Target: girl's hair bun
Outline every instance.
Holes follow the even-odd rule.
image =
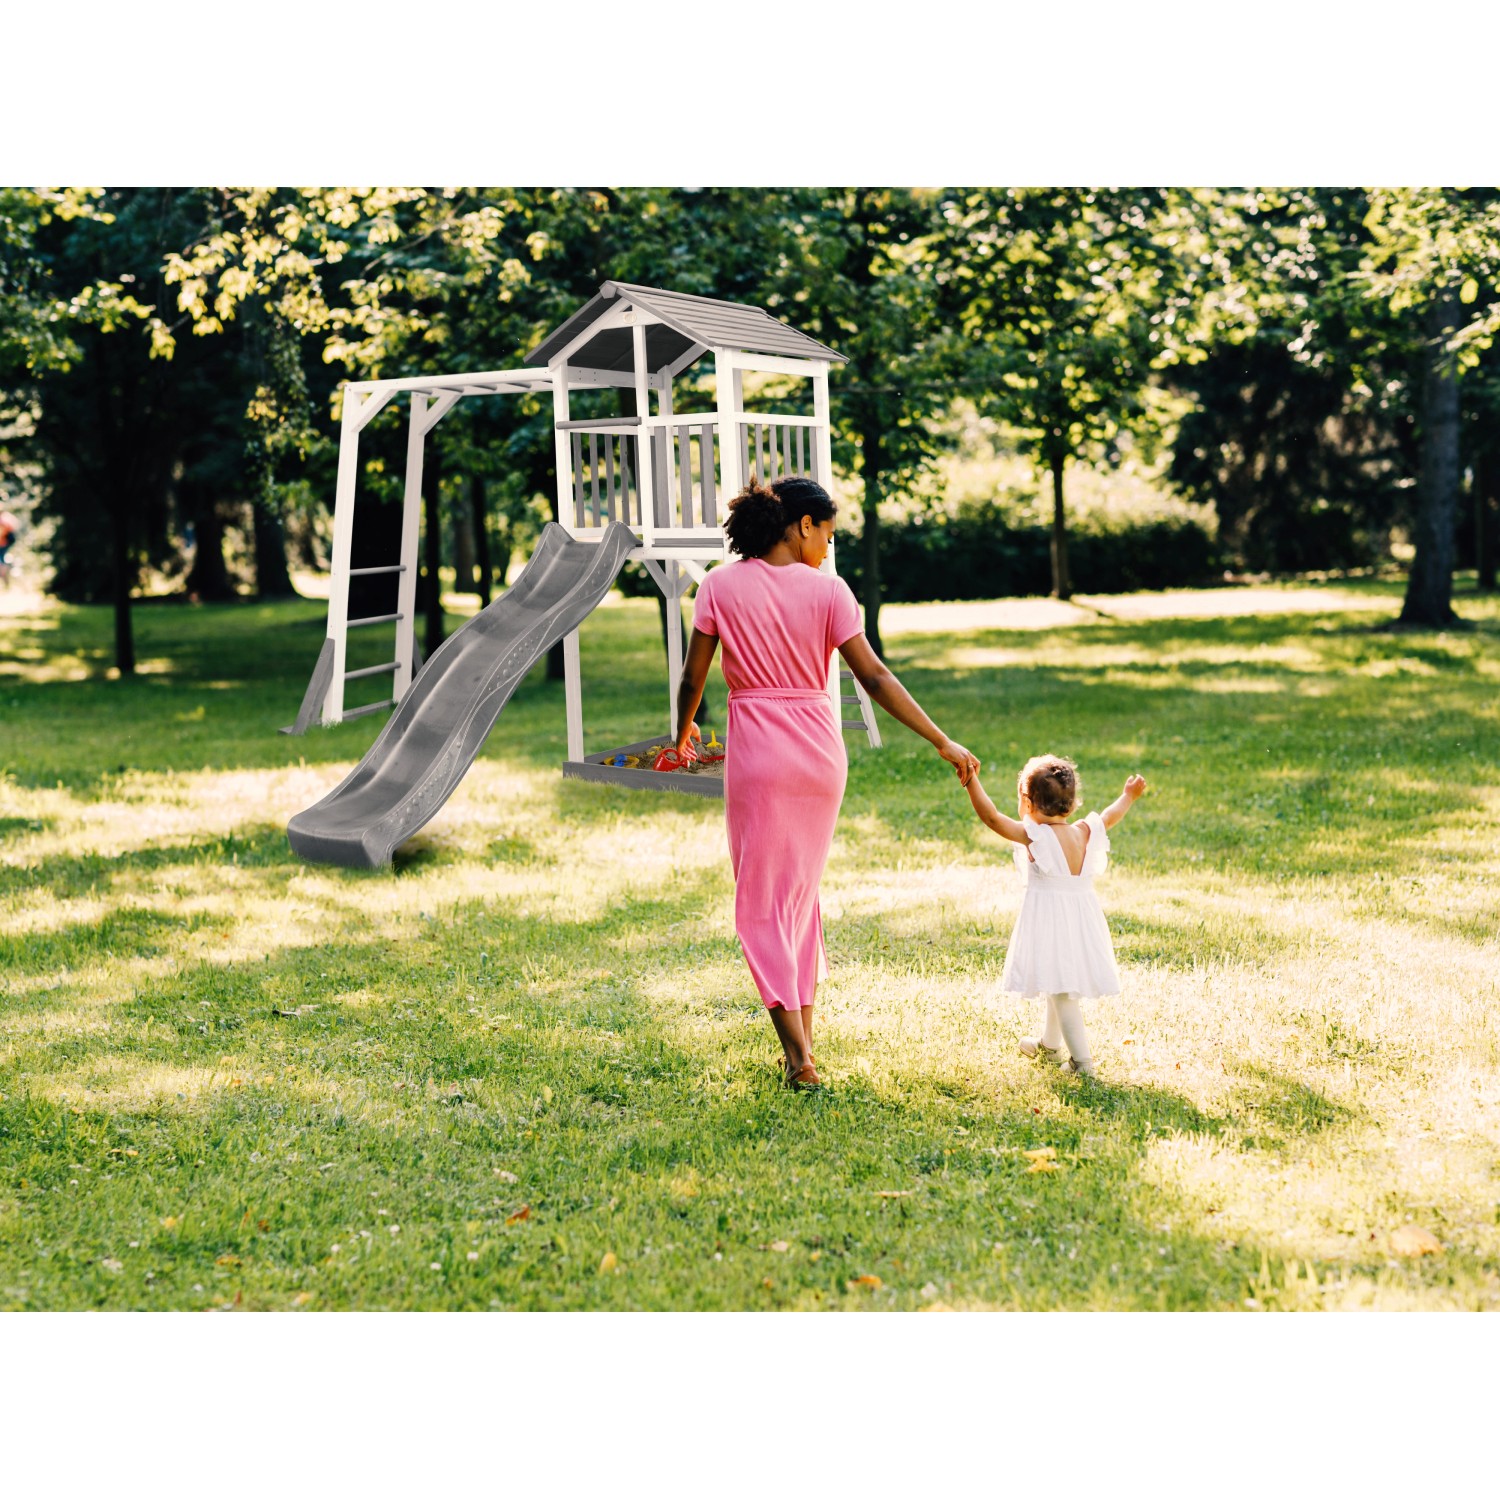
[[[1018,777],[1018,795],[1029,800],[1035,810],[1048,817],[1066,817],[1078,806],[1081,790],[1081,781],[1075,764],[1067,758],[1049,754],[1031,758],[1022,769]]]

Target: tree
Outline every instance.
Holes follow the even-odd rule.
[[[1479,301],[1481,288],[1492,292],[1500,283],[1500,194],[1493,189],[1373,189],[1366,222],[1374,241],[1364,279],[1370,294],[1385,301],[1393,312],[1417,316],[1423,330],[1422,422],[1414,553],[1399,624],[1441,628],[1458,620],[1451,603],[1460,464],[1460,372],[1473,367],[1500,327],[1500,304]],[[1478,303],[1475,313],[1466,316],[1464,309]]]
[[[35,360],[30,369],[38,415],[28,447],[43,470],[44,509],[56,522],[52,543],[55,588],[65,597],[112,600],[115,614],[115,662],[122,676],[134,672],[135,660],[130,601],[143,564],[163,565],[176,553],[169,525],[188,471],[191,435],[210,421],[224,399],[222,381],[204,376],[201,355],[173,366],[174,328],[158,311],[167,301],[160,268],[168,252],[200,230],[198,198],[192,189],[114,189],[79,200],[66,194],[43,194],[46,203],[67,205],[68,212],[46,212],[38,219],[32,247],[35,283],[47,300],[55,357],[43,380]]]
[[[1212,248],[1216,283],[1202,324],[1208,348],[1203,360],[1174,367],[1163,378],[1193,405],[1178,422],[1167,479],[1189,499],[1217,506],[1220,545],[1244,567],[1272,571],[1336,567],[1377,559],[1388,549],[1390,528],[1408,509],[1406,479],[1417,463],[1411,383],[1420,348],[1408,321],[1365,295],[1353,280],[1369,253],[1368,198],[1359,188],[1199,193],[1193,198],[1204,246]]]
[[[760,253],[766,307],[850,359],[832,379],[833,462],[860,480],[861,578],[865,634],[876,654],[884,653],[881,635],[880,505],[887,499],[909,492],[942,450],[944,438],[931,420],[951,399],[952,350],[940,319],[934,281],[938,243],[945,230],[936,194],[895,189],[840,188],[815,191],[791,190],[758,205],[741,243]]]
[[[1153,375],[1177,359],[1199,355],[1192,317],[1202,272],[1186,250],[1192,221],[1163,190],[1049,189],[984,190],[950,192],[943,203],[948,226],[941,268],[944,309],[971,344],[973,371],[988,388],[976,397],[979,408],[1024,432],[1036,462],[1051,475],[1053,498],[1053,594],[1070,598],[1064,482],[1066,464],[1088,450],[1109,451],[1122,431],[1148,428],[1153,420],[1150,393]]]

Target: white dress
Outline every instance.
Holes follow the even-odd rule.
[[[1090,831],[1081,873],[1071,875],[1064,851],[1052,826],[1025,817],[1022,821],[1032,843],[1014,847],[1014,858],[1024,884],[1022,903],[1007,955],[1002,984],[1003,990],[1027,996],[1065,994],[1077,999],[1119,994],[1120,988],[1109,929],[1093,887],[1094,877],[1105,869],[1110,844],[1101,814],[1092,811],[1085,819]]]

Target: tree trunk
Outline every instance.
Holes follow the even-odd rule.
[[[470,476],[465,487],[470,491],[471,503],[466,506],[459,499],[455,504],[453,518],[453,553],[455,565],[455,590],[462,593],[477,592],[476,574],[476,554],[472,498],[473,480]]]
[[[881,430],[874,421],[861,430],[862,473],[864,489],[862,504],[863,537],[862,542],[863,570],[862,586],[865,636],[875,654],[883,658],[883,645],[879,628],[879,614],[881,599],[879,506],[884,457]]]
[[[1500,491],[1500,465],[1492,454],[1484,453],[1476,457],[1473,478],[1475,505],[1475,524],[1477,587],[1480,592],[1492,592],[1496,589],[1497,554],[1500,550]]]
[[[1064,491],[1064,472],[1066,454],[1056,451],[1051,454],[1050,463],[1053,484],[1054,506],[1051,537],[1051,552],[1053,595],[1060,600],[1071,599],[1072,589],[1068,558],[1068,541]]]
[[[112,537],[115,641],[115,664],[121,678],[134,676],[136,664],[131,606],[131,592],[134,581],[134,572],[128,537],[130,506],[127,497],[116,492],[112,497],[111,514],[113,533]]]
[[[223,602],[236,597],[224,557],[224,525],[217,504],[206,496],[188,509],[194,532],[194,556],[184,583],[185,591],[201,601]]]
[[[440,499],[443,467],[440,451],[435,444],[428,450],[424,475],[424,489],[425,613],[426,617],[424,655],[430,657],[442,644],[444,637],[440,568],[441,558],[441,512]]]
[[[487,505],[486,482],[483,476],[470,476],[471,528],[474,546],[477,586],[481,608],[487,608],[492,601],[493,572],[487,522]]]
[[[1436,296],[1427,317],[1423,402],[1424,419],[1418,487],[1418,510],[1415,529],[1415,551],[1400,619],[1403,625],[1445,626],[1458,619],[1451,606],[1455,529],[1459,479],[1459,406],[1456,362],[1447,345],[1457,321],[1452,291]]]
[[[267,497],[262,496],[252,501],[252,507],[257,595],[262,599],[297,597],[288,573],[285,538],[281,518]]]

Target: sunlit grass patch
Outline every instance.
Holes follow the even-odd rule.
[[[779,1088],[773,1039],[737,948],[721,808],[562,780],[562,685],[528,677],[455,797],[384,872],[305,866],[285,844],[285,819],[332,787],[371,742],[370,720],[294,740],[273,733],[294,714],[322,627],[315,604],[138,611],[142,657],[171,667],[138,683],[106,681],[107,611],[6,615],[0,657],[14,644],[0,810],[0,1305],[34,1307],[1479,1307],[1500,1305],[1500,936],[1500,714],[1494,601],[1460,600],[1475,631],[1381,634],[1393,597],[1386,587],[1268,591],[1255,612],[1194,618],[1195,595],[1079,613],[965,636],[890,632],[892,663],[938,721],[982,755],[991,793],[1008,801],[1021,760],[1045,747],[1077,756],[1091,807],[1139,768],[1153,789],[1119,832],[1103,884],[1126,992],[1088,1008],[1101,1081],[1080,1085],[1016,1055],[1038,1017],[998,987],[1018,896],[1008,850],[979,826],[947,768],[896,725],[879,753],[851,743],[849,787],[822,896],[833,974],[819,996],[815,1050],[829,1088],[809,1098]],[[583,627],[586,740],[590,747],[661,732],[666,696],[652,602],[617,600]],[[1401,1226],[1426,1229],[1441,1248],[1412,1256],[1397,1245]]]

